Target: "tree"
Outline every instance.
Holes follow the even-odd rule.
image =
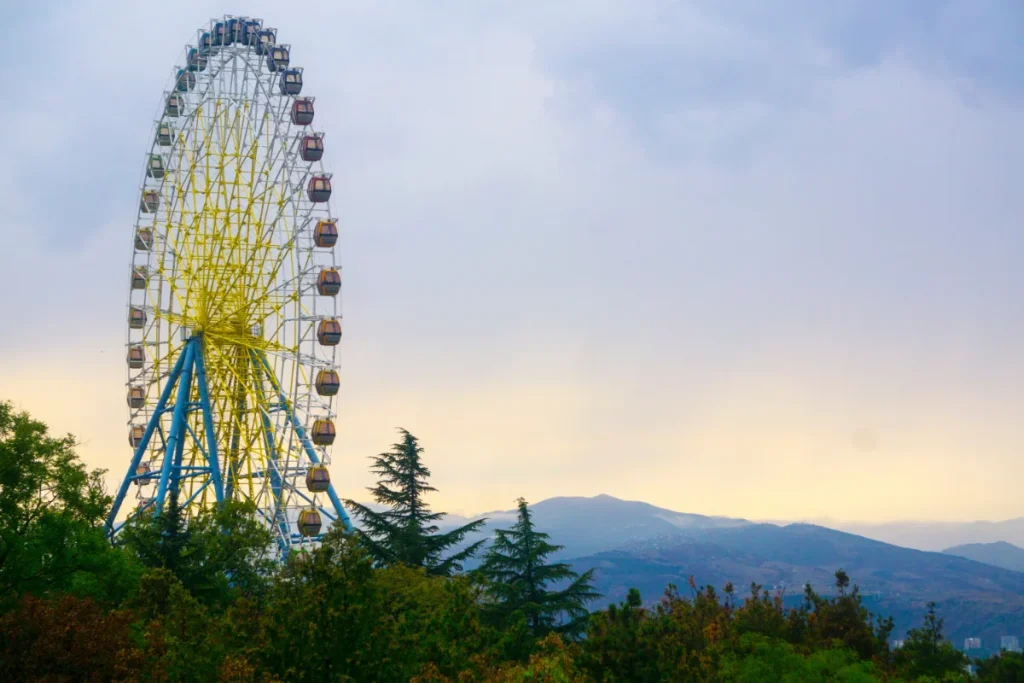
[[[489,683],[521,683],[527,681],[538,683],[575,683],[589,680],[579,665],[579,645],[575,643],[566,644],[557,634],[551,633],[537,643],[536,651],[530,654],[527,662],[492,666],[489,670],[481,672],[483,677],[469,679],[462,677],[457,680],[485,680]],[[412,679],[412,683],[431,683],[452,680],[447,678],[422,676]]]
[[[764,681],[808,682],[831,681],[841,681],[845,683],[871,683],[883,680],[881,674],[871,662],[859,660],[855,652],[848,649],[830,648],[817,650],[807,657],[803,656],[790,644],[781,640],[752,633],[748,633],[740,637],[724,658],[719,679],[739,683],[760,683]]]
[[[669,659],[664,654],[670,650],[666,646],[660,650],[652,644],[651,631],[656,631],[657,621],[666,621],[664,613],[654,613],[644,608],[641,594],[637,588],[629,588],[626,600],[619,604],[611,603],[607,609],[594,614],[590,620],[586,638],[583,642],[582,666],[590,672],[594,680],[619,681],[661,680],[660,659]]]
[[[262,632],[250,656],[267,671],[286,681],[369,680],[404,680],[397,672],[405,673],[404,681],[410,678],[403,664],[413,652],[407,647],[399,647],[392,636],[396,619],[405,618],[401,613],[391,615],[384,605],[384,596],[376,582],[372,558],[354,536],[335,529],[326,535],[320,547],[311,553],[297,556],[286,565],[274,587],[263,615]]]
[[[216,680],[217,672],[227,653],[225,639],[221,637],[221,620],[190,593],[170,570],[158,567],[143,575],[138,594],[132,602],[136,614],[141,617],[142,635],[145,646],[145,662],[142,680],[187,681],[192,680],[201,681]]]
[[[540,637],[554,630],[577,634],[584,626],[584,620],[588,612],[585,604],[601,596],[591,584],[594,573],[593,568],[579,575],[568,563],[545,564],[546,557],[565,547],[549,543],[549,535],[536,529],[527,502],[521,498],[517,500],[518,510],[517,521],[511,529],[497,531],[479,572],[488,580],[487,592],[493,600],[493,609],[500,616],[507,617],[517,613],[523,613],[534,637]],[[567,583],[560,590],[552,590],[553,586]],[[564,623],[559,623],[559,617],[568,617]]]
[[[969,662],[969,658],[963,653],[957,650],[943,636],[943,619],[936,616],[935,602],[928,602],[928,609],[921,628],[909,630],[903,646],[895,652],[894,658],[898,671],[912,680],[929,676],[941,681],[947,675],[959,673]]]
[[[842,569],[835,571],[835,585],[838,595],[834,598],[828,599],[818,595],[809,585],[805,586],[805,614],[813,612],[814,620],[808,620],[803,638],[817,647],[824,648],[833,642],[839,642],[845,647],[855,650],[861,659],[868,660],[874,658],[885,659],[888,654],[888,639],[893,627],[892,619],[879,619],[873,625],[871,613],[863,605],[858,585],[854,585],[851,591],[849,575]]]
[[[0,681],[100,681],[149,680],[142,677],[143,653],[133,638],[133,614],[125,609],[109,610],[95,601],[64,594],[58,597],[42,598],[26,595],[18,601],[15,608],[0,617]]]
[[[225,501],[219,507],[198,511],[186,519],[173,492],[160,516],[142,515],[132,519],[122,531],[119,540],[145,567],[168,569],[190,593],[203,603],[224,603],[239,594],[251,595],[263,592],[274,565],[269,553],[272,541],[271,533],[257,518],[253,504],[248,502]]]
[[[46,425],[33,419],[25,412],[15,412],[10,402],[0,402],[0,595],[9,599],[23,593],[42,594],[79,589],[97,598],[117,598],[126,590],[124,577],[132,571],[108,544],[100,524],[111,500],[103,491],[101,470],[87,471],[75,452],[75,439],[70,435],[58,438],[50,436]]]
[[[978,678],[983,681],[990,681],[994,683],[1016,683],[1024,680],[1024,655],[1018,652],[1003,651],[999,654],[983,659],[976,660]]]
[[[415,437],[406,430],[399,429],[403,441],[392,446],[392,450],[372,457],[374,465],[371,469],[379,477],[377,486],[368,488],[376,502],[388,506],[386,510],[378,512],[352,500],[344,501],[362,523],[360,537],[378,565],[387,566],[402,564],[412,567],[422,567],[431,575],[450,575],[461,570],[464,562],[478,550],[484,540],[473,543],[443,559],[444,552],[460,544],[470,532],[477,530],[487,520],[481,519],[441,534],[436,523],[446,513],[432,512],[424,500],[424,495],[437,490],[426,482],[431,473],[421,460],[423,450]]]

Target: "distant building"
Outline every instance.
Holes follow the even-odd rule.
[[[904,644],[904,640],[893,640],[890,644],[891,650],[896,650],[902,648]]]
[[[1015,652],[1021,652],[1019,641],[1017,636],[1001,636],[1000,649],[1004,651]]]
[[[981,649],[982,645],[982,639],[974,637],[970,637],[964,639],[964,650],[967,651],[978,649]]]

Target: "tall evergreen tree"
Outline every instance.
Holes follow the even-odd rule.
[[[539,637],[552,630],[574,635],[583,629],[587,614],[586,603],[601,596],[591,584],[594,572],[593,568],[579,575],[566,563],[545,564],[545,558],[565,547],[549,543],[549,535],[536,529],[527,502],[521,497],[518,502],[518,516],[516,524],[510,529],[497,531],[479,571],[490,581],[487,590],[494,602],[491,609],[499,616],[506,617],[519,612],[524,616],[533,635]],[[552,584],[566,583],[560,590],[551,590]]]
[[[437,490],[426,482],[431,473],[421,460],[423,449],[416,438],[405,429],[399,429],[402,440],[392,446],[392,450],[372,457],[374,465],[370,470],[379,476],[377,485],[368,489],[376,502],[388,506],[386,510],[378,512],[352,500],[344,501],[361,523],[360,536],[371,555],[379,565],[390,566],[399,564],[425,568],[431,575],[450,575],[461,570],[463,563],[477,551],[484,541],[479,541],[446,557],[444,553],[461,543],[467,535],[484,524],[485,518],[441,534],[436,522],[447,513],[433,512],[424,500],[425,494]]]

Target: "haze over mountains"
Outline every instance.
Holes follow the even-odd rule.
[[[1024,549],[1012,544],[1000,541],[1001,542],[965,544],[945,549],[944,553],[974,560],[995,566],[1020,572],[1024,572]]]
[[[914,549],[939,552],[957,546],[981,543],[1008,543],[1024,548],[1024,517],[1000,521],[947,522],[900,521],[879,523],[834,520],[825,518],[801,520],[756,520],[760,522],[784,526],[794,523],[805,523],[845,532],[888,543]],[[685,524],[700,526],[709,523],[724,525],[748,524],[752,521],[737,518],[718,517],[676,512],[641,502],[625,501],[604,494],[592,497],[555,497],[530,506],[551,514],[553,520],[566,517],[571,519],[574,514],[590,514],[597,511],[582,501],[616,501],[640,516],[631,518],[631,523],[653,530],[657,528],[666,529],[660,522],[641,519],[647,516],[679,528]],[[489,512],[471,517],[459,515],[448,515],[444,523],[446,527],[485,517],[496,522],[514,518],[514,510]]]
[[[956,643],[969,636],[982,637],[984,646],[998,645],[1000,635],[1024,636],[1024,574],[1006,567],[1016,558],[1013,545],[952,547],[947,553],[921,551],[810,523],[776,524],[676,512],[644,503],[601,495],[590,498],[558,497],[532,504],[536,526],[565,548],[555,558],[569,561],[580,570],[597,567],[597,587],[605,596],[603,602],[621,601],[630,587],[639,588],[646,602],[656,601],[670,582],[685,592],[690,575],[699,584],[710,584],[720,589],[731,580],[742,597],[752,582],[783,592],[794,604],[802,599],[803,586],[808,582],[820,593],[832,593],[835,571],[843,567],[860,588],[870,610],[896,619],[896,638],[921,622],[928,600],[934,600],[946,622],[947,635]],[[981,539],[993,538],[999,529],[1012,531],[1019,520],[1001,523],[947,524],[916,526],[916,539],[934,547],[947,538],[965,538],[974,529],[984,530]],[[482,515],[490,521],[475,539],[490,536],[494,528],[509,527],[514,519],[514,511],[499,511]],[[905,528],[898,525],[871,525],[874,534],[898,538]],[[442,522],[445,528],[465,523],[469,518],[451,515]],[[982,561],[1000,560],[992,565]]]
[[[883,523],[836,522],[824,520],[817,522],[821,525],[893,544],[922,550],[939,551],[955,546],[976,543],[1007,542],[1024,547],[1024,517],[1001,521],[947,522],[919,522],[907,521]]]

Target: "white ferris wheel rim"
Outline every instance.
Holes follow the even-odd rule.
[[[160,216],[185,216],[188,197],[167,188],[173,173],[183,170],[171,163],[183,140],[181,135],[174,135],[170,146],[159,145],[156,137],[165,124],[180,133],[196,123],[197,112],[215,100],[235,111],[251,109],[254,119],[263,113],[263,123],[273,122],[268,147],[281,157],[263,158],[260,170],[269,168],[276,174],[267,184],[288,187],[289,205],[297,210],[289,223],[281,211],[270,223],[273,233],[282,239],[274,263],[290,276],[278,278],[265,295],[279,294],[294,302],[274,333],[282,334],[289,323],[295,351],[267,350],[268,359],[278,368],[288,370],[287,376],[279,376],[281,392],[306,422],[312,415],[334,417],[333,397],[319,397],[309,384],[315,369],[337,369],[337,347],[317,345],[312,337],[313,322],[327,318],[341,319],[340,296],[318,297],[310,275],[326,267],[341,271],[333,249],[314,249],[310,241],[311,227],[318,220],[336,220],[329,201],[320,203],[306,202],[302,197],[307,179],[316,176],[332,177],[321,160],[303,161],[298,148],[303,135],[312,133],[324,140],[324,132],[286,124],[287,113],[296,98],[273,88],[278,75],[263,68],[265,60],[252,45],[224,45],[210,52],[205,69],[188,72],[188,56],[204,32],[210,32],[216,23],[238,18],[229,15],[209,21],[206,27],[197,30],[195,45],[185,45],[183,63],[174,67],[169,86],[163,94],[139,188],[140,194],[156,190],[163,201],[169,194],[172,202],[147,212],[141,199],[131,239],[137,240],[140,230],[152,229],[153,243],[149,250],[133,248],[131,266],[132,277],[143,266],[149,275],[144,289],[129,285],[128,310],[141,306],[148,316],[143,329],[126,325],[126,348],[142,344],[147,356],[143,368],[126,368],[126,390],[144,383],[148,404],[139,408],[129,407],[129,428],[150,419],[151,396],[162,391],[168,375],[158,360],[168,361],[185,341],[180,332],[188,329],[180,305],[164,288],[172,289],[169,281],[180,276],[176,257],[184,245],[173,243],[172,235],[159,231]],[[166,102],[176,95],[187,105],[180,116],[168,116]],[[194,73],[195,87],[180,93],[176,87],[181,72]],[[159,179],[148,173],[154,154],[164,159],[165,172]],[[330,464],[329,451],[324,447],[321,455],[323,464]]]

